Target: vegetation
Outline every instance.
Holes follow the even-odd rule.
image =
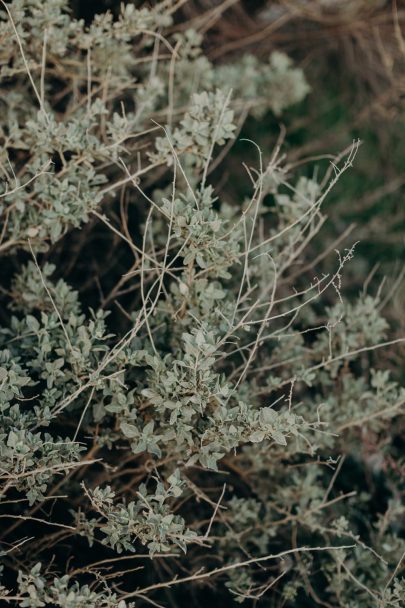
[[[221,20],[226,3],[187,17],[187,2],[131,3],[81,19],[66,0],[0,0],[1,213],[0,437],[1,603],[9,606],[79,608],[204,605],[211,600],[222,605],[399,608],[405,603],[401,426],[405,394],[396,354],[404,341],[395,315],[382,313],[389,296],[361,261],[355,231],[337,234],[329,227],[325,207],[348,189],[361,142],[355,138],[333,157],[302,161],[294,157],[294,130],[288,128],[308,106],[315,85],[284,50],[273,50],[265,59],[250,52],[232,54],[221,62],[210,59],[210,26]],[[287,125],[287,136],[279,136],[281,120]]]

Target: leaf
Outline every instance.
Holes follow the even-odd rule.
[[[278,417],[278,413],[272,408],[270,407],[265,407],[260,410],[260,420],[265,424],[273,424]]]
[[[271,433],[271,436],[276,443],[280,445],[286,446],[287,444],[286,438],[285,437],[281,432],[277,430],[273,430]]]
[[[128,423],[124,422],[121,422],[120,427],[121,430],[126,437],[132,439],[139,436],[139,431],[137,427]]]
[[[38,333],[40,329],[40,325],[37,319],[33,316],[28,314],[26,317],[26,323],[29,329],[35,333]]]
[[[259,443],[263,441],[265,437],[265,432],[261,430],[257,430],[250,434],[249,439],[252,443]]]
[[[13,448],[15,447],[18,441],[18,436],[14,431],[10,431],[7,441],[7,446]]]
[[[198,330],[195,337],[196,342],[197,346],[201,347],[205,344],[205,340],[203,332],[200,330]]]

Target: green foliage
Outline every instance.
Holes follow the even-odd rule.
[[[136,502],[132,501],[126,505],[114,503],[115,494],[108,485],[105,489],[97,488],[90,495],[91,502],[94,507],[108,522],[100,528],[106,537],[102,542],[109,545],[119,553],[125,550],[134,551],[133,539],[139,540],[141,544],[147,545],[151,556],[158,552],[167,552],[173,547],[180,547],[185,553],[187,545],[193,542],[196,537],[196,533],[185,528],[185,523],[182,517],[173,515],[167,502],[169,498],[182,496],[181,483],[177,470],[167,480],[170,486],[166,489],[162,483],[158,482],[154,494],[148,495],[146,485],[140,484],[137,494],[139,498]]]
[[[1,253],[11,266],[4,276],[2,324],[0,330],[0,517],[7,521],[1,547],[5,579],[0,599],[17,606],[128,607],[127,600],[180,606],[184,585],[192,585],[198,606],[202,602],[198,583],[210,582],[222,602],[253,602],[266,597],[275,606],[399,607],[402,601],[400,521],[403,515],[398,486],[401,465],[393,429],[404,405],[405,391],[376,354],[391,347],[378,293],[346,301],[342,287],[345,268],[355,255],[355,246],[330,256],[330,272],[319,275],[310,247],[326,220],[321,204],[355,158],[357,143],[325,176],[309,179],[293,173],[276,150],[263,152],[250,141],[256,159],[244,167],[251,197],[232,199],[215,179],[218,172],[235,170],[227,154],[247,114],[260,121],[268,111],[278,115],[309,92],[303,73],[283,54],[275,53],[264,63],[249,55],[218,67],[205,56],[203,35],[175,19],[175,5],[166,0],[149,9],[124,4],[117,19],[109,13],[97,15],[89,26],[70,17],[65,0],[15,0],[2,8],[0,34],[6,43],[1,59],[2,148]],[[375,509],[368,484],[347,474],[357,466],[371,478],[386,470],[391,500]],[[79,258],[86,263],[89,246],[106,264],[93,278],[98,297],[86,298],[86,285],[73,270]],[[127,560],[136,559],[140,567],[127,567]]]
[[[65,608],[125,608],[132,605],[122,600],[118,600],[117,595],[108,590],[107,593],[99,593],[92,591],[88,585],[81,586],[76,582],[70,584],[70,578],[66,575],[62,577],[54,578],[51,583],[41,575],[41,564],[37,563],[28,574],[19,573],[18,580],[19,605],[28,608],[40,608],[44,606],[58,606]]]

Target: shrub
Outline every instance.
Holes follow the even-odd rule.
[[[400,469],[392,427],[403,406],[405,393],[374,353],[391,344],[379,297],[364,293],[348,303],[342,295],[342,274],[355,252],[355,245],[336,254],[329,273],[318,276],[310,245],[326,220],[321,205],[336,182],[352,164],[359,144],[324,176],[311,179],[293,173],[278,149],[263,152],[252,142],[245,142],[247,154],[255,160],[244,166],[251,197],[229,200],[215,180],[248,113],[259,119],[269,110],[277,115],[304,98],[309,89],[302,72],[282,53],[274,53],[265,64],[248,55],[231,64],[213,65],[204,54],[202,35],[176,19],[176,4],[166,0],[149,9],[124,4],[117,19],[110,12],[95,16],[89,26],[70,17],[65,0],[16,0],[3,6],[0,28],[4,51],[2,55],[1,252],[5,263],[3,301],[6,306],[0,331],[1,505],[4,580],[1,601],[18,606],[83,606],[182,605],[190,585],[197,606],[207,593],[225,603],[270,599],[271,605],[400,606],[405,596],[400,574],[403,545],[398,535],[402,511],[397,484]],[[90,267],[85,272],[98,287],[98,296],[85,297],[85,285],[64,280],[81,256],[86,267],[88,245],[107,267],[94,276]],[[354,472],[356,467],[367,476],[387,468],[391,499],[376,509]]]

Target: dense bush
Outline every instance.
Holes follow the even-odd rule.
[[[244,603],[283,606],[400,607],[404,600],[401,527],[401,457],[397,421],[404,404],[405,393],[382,356],[395,342],[381,311],[381,294],[362,290],[355,301],[343,297],[344,268],[355,255],[355,246],[313,258],[311,245],[326,221],[321,204],[356,159],[357,142],[322,173],[314,168],[311,178],[293,172],[277,143],[273,150],[262,150],[252,141],[242,141],[249,162],[240,167],[250,197],[228,197],[220,182],[229,170],[227,159],[247,115],[260,123],[269,111],[277,117],[310,92],[303,73],[285,54],[274,52],[266,63],[248,55],[214,66],[204,54],[203,26],[175,18],[179,2],[164,1],[151,8],[122,5],[120,15],[97,14],[88,26],[70,16],[66,0],[15,0],[1,5],[1,195],[2,315],[0,331],[0,464],[3,578],[2,603],[16,606],[111,607],[150,605],[180,606],[191,599],[195,605]],[[317,270],[324,256],[331,260],[328,274]]]

